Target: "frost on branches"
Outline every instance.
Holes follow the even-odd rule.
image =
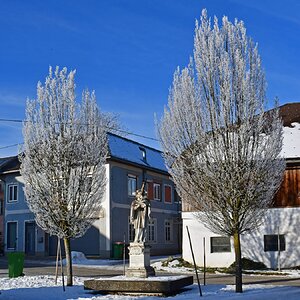
[[[30,210],[34,213],[37,224],[48,233],[64,239],[67,259],[69,254],[68,250],[70,238],[77,238],[83,235],[98,215],[101,205],[101,200],[106,186],[105,165],[107,154],[107,126],[113,126],[114,122],[109,116],[102,114],[97,106],[95,94],[87,91],[83,92],[81,105],[77,104],[75,100],[75,85],[74,80],[75,70],[68,73],[66,67],[60,71],[57,66],[55,72],[50,69],[44,85],[38,83],[36,100],[27,101],[26,118],[23,126],[24,144],[24,150],[21,156],[21,172],[25,182],[25,194]]]
[[[241,272],[238,268],[240,256],[240,234],[253,230],[259,224],[266,209],[270,205],[274,195],[280,185],[285,167],[285,161],[279,157],[282,145],[282,124],[276,109],[266,114],[265,80],[257,47],[246,35],[246,30],[243,23],[236,20],[233,25],[225,16],[222,20],[221,28],[216,17],[212,26],[205,10],[203,10],[200,24],[196,23],[194,42],[194,56],[187,68],[175,71],[173,83],[169,96],[168,106],[158,127],[159,134],[167,166],[176,184],[177,189],[183,200],[191,205],[198,214],[199,220],[213,232],[234,237],[237,266],[236,292],[242,292]]]

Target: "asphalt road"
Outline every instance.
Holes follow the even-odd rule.
[[[263,275],[243,275],[243,284],[268,284],[273,285],[296,286],[300,286],[300,277],[297,278],[285,276]],[[41,275],[55,275],[55,266],[50,264],[55,260],[43,259],[26,259],[24,265],[23,273],[28,276]],[[73,266],[73,272],[74,276],[87,277],[87,278],[108,277],[119,275],[123,275],[122,263],[120,263],[117,268],[108,268],[82,267]],[[224,274],[206,274],[206,284],[234,284],[235,280],[234,275]],[[8,277],[8,265],[6,257],[2,257],[0,260],[0,277]],[[158,271],[160,272],[156,272],[157,275],[178,275],[181,273],[173,274]],[[203,274],[199,274],[200,283],[203,284]],[[194,276],[194,281],[197,282],[195,275]]]

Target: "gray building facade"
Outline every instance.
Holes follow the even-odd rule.
[[[166,255],[179,253],[181,249],[181,233],[180,202],[173,184],[164,164],[161,152],[126,138],[108,133],[109,157],[106,164],[107,186],[103,199],[99,199],[102,203],[102,208],[91,228],[80,238],[71,241],[72,251],[80,251],[86,255],[107,258],[112,257],[114,244],[125,240],[126,245],[133,240],[134,234],[133,226],[129,222],[130,205],[134,197],[134,192],[141,187],[143,181],[147,182],[146,187],[151,204],[151,217],[147,233],[152,255]],[[22,177],[19,172],[19,166],[17,157],[12,157],[7,165],[0,168],[0,175],[5,187],[4,195],[5,201],[5,212],[4,217],[5,239],[4,252],[15,251],[23,251],[28,255],[56,255],[57,237],[49,236],[35,224],[33,215],[28,208],[24,195]]]

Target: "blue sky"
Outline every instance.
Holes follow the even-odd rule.
[[[267,96],[271,99],[278,95],[281,104],[300,101],[300,0],[247,0],[76,0],[66,0],[22,1],[0,1],[0,118],[23,119],[27,97],[33,99],[36,95],[36,85],[39,80],[43,82],[47,75],[49,66],[65,66],[77,70],[76,81],[78,98],[85,87],[96,91],[98,102],[102,110],[119,114],[121,123],[129,131],[148,136],[155,137],[154,114],[161,115],[167,100],[168,92],[176,66],[184,67],[187,63],[192,52],[195,20],[199,18],[202,9],[206,7],[210,16],[216,15],[219,19],[225,14],[233,21],[235,17],[244,21],[248,34],[258,43],[268,84]],[[0,122],[0,147],[23,142],[21,124]],[[17,147],[0,150],[0,157],[17,154]],[[159,147],[156,142],[131,137],[150,146]]]

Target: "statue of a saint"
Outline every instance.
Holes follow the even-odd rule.
[[[147,237],[147,231],[148,223],[150,216],[150,202],[147,197],[147,193],[144,189],[145,185],[145,182],[143,182],[141,189],[136,191],[135,199],[133,200],[131,204],[130,215],[130,223],[134,225],[135,233],[134,243],[141,243],[146,241]]]

